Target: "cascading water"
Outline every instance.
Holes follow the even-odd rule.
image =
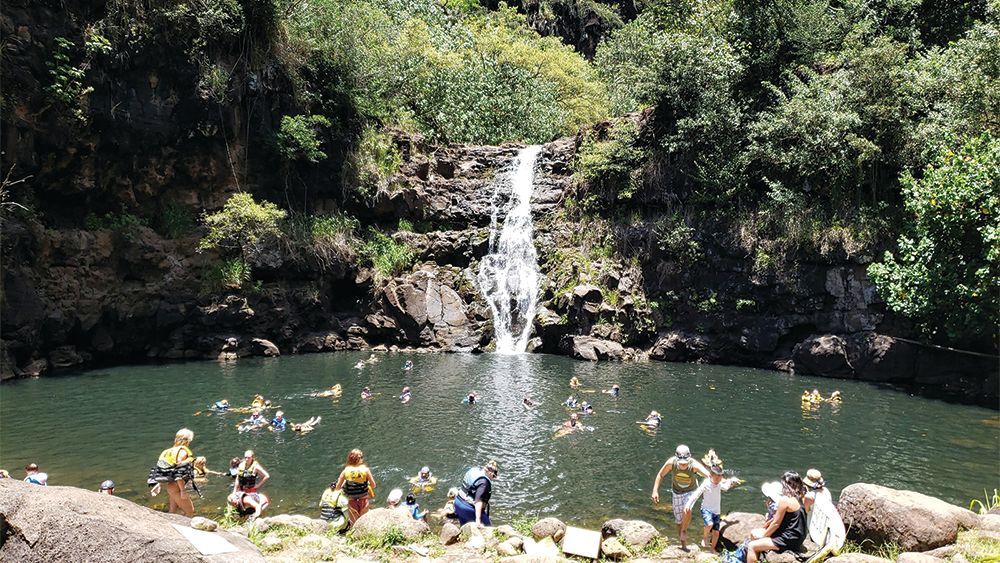
[[[481,260],[478,275],[479,286],[493,314],[497,353],[515,354],[525,351],[535,313],[538,288],[537,256],[534,245],[530,201],[534,186],[534,168],[541,146],[529,146],[520,150],[509,174],[497,182],[494,194],[488,254]],[[510,193],[502,228],[497,227],[504,190]]]

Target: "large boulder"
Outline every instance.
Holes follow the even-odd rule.
[[[613,536],[618,538],[626,545],[635,548],[642,548],[659,536],[659,534],[655,527],[646,522],[638,520],[632,520],[612,519],[604,523],[601,530],[604,537]]]
[[[393,528],[399,529],[407,541],[414,541],[430,531],[428,526],[425,522],[413,519],[405,510],[382,508],[377,508],[368,511],[356,521],[350,532],[354,538],[375,537],[383,535]]]
[[[625,351],[622,345],[616,342],[594,338],[589,336],[583,336],[565,335],[559,345],[565,353],[575,358],[592,361],[607,360],[620,360],[624,357]]]
[[[975,527],[978,522],[977,516],[969,510],[951,505],[941,500],[912,491],[898,490],[866,483],[858,483],[847,486],[841,493],[838,507],[850,538],[860,541],[871,541],[877,545],[895,543],[904,551],[925,551],[956,542],[959,529]]]
[[[855,374],[855,370],[849,358],[848,343],[844,338],[834,335],[815,335],[808,338],[794,347],[792,354],[795,372],[801,374],[834,377],[852,378]]]
[[[560,541],[564,535],[566,530],[566,524],[557,518],[549,517],[538,520],[532,527],[531,532],[535,540],[541,540],[548,537],[552,537],[555,542]]]
[[[281,355],[279,348],[272,342],[268,340],[260,338],[254,338],[251,342],[251,354],[259,356],[276,357]]]
[[[732,512],[727,514],[721,523],[720,532],[720,544],[727,549],[733,549],[743,541],[750,537],[750,531],[755,528],[762,528],[766,517],[762,514],[736,512]]]
[[[188,562],[194,561],[217,562],[263,562],[264,558],[247,539],[227,532],[214,532],[237,548],[236,552],[205,557],[170,524],[188,526],[192,521],[182,516],[161,513],[121,498],[70,487],[41,487],[27,484],[15,479],[1,479],[0,484],[0,521],[4,524],[3,541],[0,545],[0,561],[40,562],[127,561]]]

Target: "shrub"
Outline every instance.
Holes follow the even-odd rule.
[[[219,248],[231,251],[237,250],[244,264],[249,264],[267,244],[274,242],[281,236],[279,222],[286,217],[286,212],[270,202],[257,203],[250,194],[243,192],[232,195],[221,211],[212,214],[204,213],[201,219],[209,231],[199,242],[199,250]]]
[[[251,279],[251,269],[241,258],[233,258],[221,262],[212,267],[207,275],[208,285],[211,290],[235,290],[243,288]]]
[[[412,265],[415,257],[408,245],[395,241],[392,237],[370,226],[368,236],[360,250],[360,255],[370,263],[375,272],[375,278],[377,282],[383,282],[403,272]]]
[[[326,216],[294,215],[283,224],[283,241],[286,246],[286,250],[293,260],[302,261],[311,258],[318,264],[321,270],[325,270],[336,264],[344,264],[352,262],[355,258],[356,232],[359,226],[358,220],[341,212]]]
[[[899,238],[897,252],[886,252],[882,262],[873,264],[868,269],[869,275],[890,308],[920,323],[928,337],[943,335],[956,342],[990,347],[1000,323],[1000,182],[1000,141],[986,133],[949,148],[943,148],[934,163],[926,168],[921,179],[905,174],[902,179],[906,210],[910,214],[911,224]]]
[[[276,142],[279,153],[288,161],[300,160],[312,163],[316,163],[326,158],[327,154],[320,150],[321,142],[317,135],[317,130],[322,127],[330,127],[331,123],[327,118],[321,115],[282,116],[280,128],[276,136]]]
[[[170,203],[161,208],[156,224],[157,231],[162,235],[168,238],[174,239],[179,238],[192,232],[196,225],[196,216],[191,210],[184,206],[176,203]]]
[[[388,133],[380,132],[374,126],[370,125],[364,128],[355,150],[349,154],[344,168],[343,185],[345,192],[354,191],[365,200],[372,200],[376,195],[389,189],[389,179],[397,172],[402,161],[402,157],[392,138]]]
[[[122,212],[118,213],[110,213],[100,216],[90,213],[85,218],[85,225],[88,230],[109,230],[127,240],[134,240],[137,229],[148,225],[148,221],[144,218],[138,216],[127,212]]]
[[[609,200],[630,200],[642,187],[642,166],[648,156],[647,151],[637,145],[638,133],[637,127],[632,121],[623,121],[614,125],[609,131],[605,140],[598,140],[593,132],[585,135],[574,161],[574,168],[578,181],[582,181],[599,196]]]

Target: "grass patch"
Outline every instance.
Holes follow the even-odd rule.
[[[533,516],[521,515],[516,518],[511,522],[511,526],[519,533],[526,537],[532,537],[532,527],[538,522],[538,518]]]
[[[363,201],[371,201],[380,193],[389,191],[389,180],[398,170],[402,162],[402,156],[393,139],[389,134],[378,131],[374,126],[369,125],[363,129],[356,149],[348,155],[343,174],[343,187],[345,193],[356,192]]]
[[[303,262],[313,261],[319,265],[320,269],[325,271],[335,264],[342,263],[352,263],[356,260],[357,232],[359,225],[358,219],[342,213],[336,213],[329,215],[293,215],[282,226],[283,235],[282,240],[286,246],[286,250],[293,260]]]
[[[370,226],[368,239],[360,246],[359,254],[370,263],[375,272],[375,278],[377,282],[383,282],[400,274],[412,265],[416,257],[407,244],[395,241],[392,237]]]
[[[373,534],[357,537],[352,532],[347,535],[352,546],[365,551],[388,551],[395,545],[404,544],[407,540],[405,534],[402,529],[397,526],[392,526],[383,532],[378,534]]]
[[[972,563],[996,563],[1000,562],[1000,540],[994,538],[981,535],[978,530],[968,530],[959,532],[956,544],[959,553]]]
[[[848,540],[840,550],[840,554],[855,553],[859,553],[887,559],[895,561],[902,552],[900,546],[894,543],[878,544],[871,540],[866,540],[859,542]]]
[[[657,536],[643,547],[642,552],[647,555],[652,556],[657,556],[671,544],[668,539],[662,536]]]
[[[156,222],[156,230],[163,236],[170,239],[177,239],[192,233],[196,227],[197,215],[191,210],[182,205],[175,203],[171,203],[166,205],[161,209]]]
[[[268,528],[266,532],[259,532],[255,528],[251,527],[247,538],[264,553],[279,551],[285,547],[288,539],[297,539],[303,537],[309,533],[308,530],[298,527],[279,525],[273,525]],[[270,536],[275,536],[282,540],[281,544],[271,547],[264,544],[264,539]]]
[[[127,212],[119,213],[108,213],[102,216],[91,213],[85,217],[85,227],[89,230],[109,230],[126,240],[130,241],[135,239],[139,227],[148,226],[148,221],[144,218],[138,216]]]
[[[245,263],[239,258],[232,258],[234,259],[224,260],[211,268],[205,277],[209,291],[214,291],[237,290],[243,288],[251,279],[251,267]]]

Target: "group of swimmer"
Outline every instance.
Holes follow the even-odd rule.
[[[824,398],[817,388],[812,390],[813,391],[804,390],[801,396],[801,404],[803,409],[809,409],[818,406],[823,403],[828,403],[835,406],[839,406],[842,402],[842,397],[840,391],[836,390],[832,392],[829,398]]]
[[[284,416],[283,410],[277,410],[271,420],[264,416],[264,411],[274,408],[271,401],[258,394],[252,399],[249,407],[232,407],[227,399],[217,401],[207,409],[214,413],[223,414],[229,412],[245,413],[249,412],[250,416],[236,423],[239,432],[247,432],[266,428],[271,431],[282,431],[286,429],[305,434],[312,431],[323,418],[319,416],[311,417],[305,421],[297,423],[288,421]],[[333,386],[338,389],[336,397],[340,394],[339,385]],[[194,416],[200,415],[202,411],[197,411]],[[328,396],[321,393],[317,396]]]

